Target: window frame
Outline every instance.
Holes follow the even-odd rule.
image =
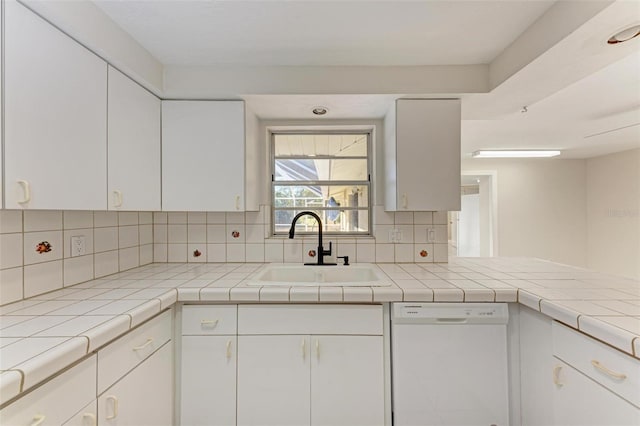
[[[373,160],[372,156],[373,148],[373,129],[339,129],[323,130],[271,130],[269,135],[270,143],[270,190],[271,218],[270,233],[271,237],[278,237],[287,236],[286,232],[277,233],[275,219],[276,211],[290,211],[301,210],[301,208],[275,208],[275,186],[293,186],[293,182],[303,185],[329,186],[354,185],[367,187],[367,210],[368,230],[360,232],[340,231],[329,231],[322,229],[325,236],[350,238],[361,237],[369,237],[373,235],[372,227],[373,205],[373,187],[372,172]],[[363,159],[363,157],[345,156],[303,156],[305,155],[282,157],[276,157],[275,150],[275,141],[277,136],[282,135],[366,135],[367,148],[366,152],[367,180],[360,181],[353,180],[331,181],[320,180],[310,181],[275,181],[275,164],[277,159]],[[296,231],[296,235],[317,235],[317,231]],[[317,210],[321,211],[336,210],[325,206],[309,208],[309,210]],[[344,207],[340,210],[362,211],[366,208]]]

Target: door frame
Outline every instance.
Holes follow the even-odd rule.
[[[498,174],[497,170],[461,170],[461,176],[477,176],[486,177],[489,179],[490,197],[490,209],[489,213],[490,219],[490,230],[489,234],[490,238],[489,243],[489,257],[495,257],[499,256],[498,209]]]

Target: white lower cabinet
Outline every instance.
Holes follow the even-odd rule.
[[[577,331],[554,321],[552,328],[553,352],[553,390],[552,394],[553,402],[554,424],[565,426],[601,426],[640,425],[640,360],[605,345]]]
[[[384,373],[383,336],[311,336],[311,342],[313,354],[311,358],[311,425],[382,425],[384,421]]]
[[[237,391],[238,425],[246,426],[253,425],[313,425],[383,425],[385,420],[383,317],[381,306],[278,305],[274,306],[254,305],[240,305],[238,311],[238,387]]]
[[[554,369],[555,389],[552,395],[553,403],[554,424],[565,426],[635,426],[640,425],[640,409],[584,375],[569,365],[555,358]]]
[[[135,426],[170,426],[173,422],[173,347],[170,341],[99,396],[98,401],[98,425],[122,426],[128,425]]]
[[[293,426],[312,425],[382,425],[384,421],[383,336],[346,336],[342,335],[326,336],[300,335],[263,336],[238,336],[238,425],[289,425]]]
[[[180,417],[182,426],[204,425],[281,426],[327,425],[372,426],[385,424],[385,377],[383,329],[383,310],[381,305],[257,305],[184,306],[182,314],[181,392]],[[235,326],[237,308],[237,332]]]
[[[182,336],[181,379],[181,391],[180,416],[182,425],[195,426],[199,425],[216,426],[227,426],[236,424],[236,336]]]
[[[30,392],[0,411],[0,425],[22,426],[37,425],[43,426],[68,424],[89,426],[96,423],[89,416],[82,419],[87,404],[95,406],[96,372],[96,356],[92,356],[82,362]],[[87,413],[95,415],[95,410],[88,409]]]
[[[237,424],[245,426],[254,425],[304,426],[310,424],[311,388],[310,359],[310,336],[292,335],[271,336],[267,335],[238,336],[238,399],[237,403],[238,415]]]
[[[97,426],[97,402],[98,401],[94,400],[80,411],[68,421],[63,424],[63,426]]]

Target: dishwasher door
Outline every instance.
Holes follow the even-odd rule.
[[[507,426],[509,418],[507,339],[508,308],[506,304],[469,303],[465,304],[422,303],[393,303],[392,308],[391,340],[392,344],[392,386],[393,426],[469,426],[473,425],[492,426]]]

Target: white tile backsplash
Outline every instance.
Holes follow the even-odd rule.
[[[50,262],[24,266],[24,297],[27,298],[61,288],[63,287],[63,264],[62,259]]]
[[[0,234],[9,233],[18,233],[23,232],[23,220],[22,211],[0,210]]]
[[[94,224],[94,219],[93,212],[89,211],[63,211],[63,228],[66,229],[93,228]]]
[[[6,269],[0,270],[0,305],[2,305],[23,299],[23,267],[17,267],[19,268]]]
[[[0,234],[0,269],[14,268],[23,265],[23,233],[14,233],[12,234]]]
[[[26,265],[51,261],[61,259],[64,253],[63,236],[63,231],[28,232],[24,233],[24,264]]]
[[[291,239],[270,237],[271,207],[263,204],[258,212],[170,212],[60,211],[0,211],[0,305],[5,304],[65,286],[69,286],[153,262],[288,262],[317,261],[307,256],[308,249],[316,249],[317,241],[316,237]],[[385,212],[383,206],[374,206],[373,236],[364,238],[334,238],[332,261],[338,256],[349,256],[351,262],[411,262],[447,262],[447,212]],[[85,255],[71,258],[71,236],[85,236]],[[34,246],[42,241],[47,241],[54,247],[50,253],[37,254]],[[401,241],[389,242],[389,233],[394,230],[402,236]],[[433,229],[434,242],[427,239],[427,229]],[[426,250],[429,256],[421,257],[420,250]],[[192,256],[195,250],[200,252],[201,256]],[[236,237],[232,236],[235,230],[240,234]],[[328,249],[328,237],[324,245]]]

